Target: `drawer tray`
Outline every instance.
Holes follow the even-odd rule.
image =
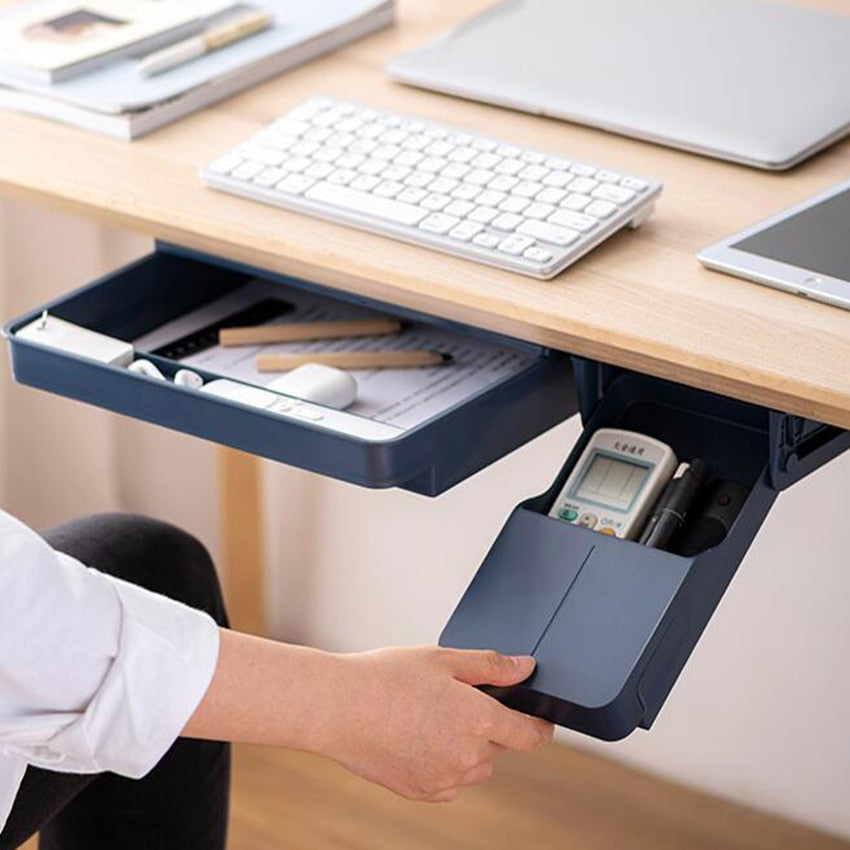
[[[6,326],[15,377],[19,382],[342,480],[369,487],[398,487],[434,497],[576,412],[577,408],[570,358],[565,354],[343,293],[310,283],[159,244],[155,253],[13,321]],[[285,415],[268,411],[57,350],[15,336],[45,310],[51,315],[135,345],[136,354],[152,361],[168,379],[182,366],[173,346],[160,344],[171,328],[173,337],[189,320],[241,299],[248,286],[291,309],[312,316],[391,315],[400,317],[429,340],[436,332],[456,354],[441,380],[450,386],[445,399],[426,415],[405,410],[395,419],[309,406],[309,420],[303,406]],[[190,360],[187,365],[208,381],[223,376],[218,362]],[[469,382],[476,369],[481,376],[470,392],[450,388],[457,375]],[[418,392],[443,393],[439,383]]]

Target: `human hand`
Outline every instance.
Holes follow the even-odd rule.
[[[508,657],[491,651],[470,651],[422,647],[385,649],[359,654],[327,656],[332,667],[335,694],[330,703],[315,707],[321,719],[315,750],[336,760],[355,773],[410,799],[438,802],[455,800],[462,788],[490,778],[496,757],[505,750],[530,751],[553,737],[553,726],[545,721],[511,710],[473,686],[485,684],[505,686],[523,682],[534,669],[534,659],[527,656]]]

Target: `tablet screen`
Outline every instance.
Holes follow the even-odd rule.
[[[736,249],[843,280],[850,280],[850,187],[829,198],[748,237],[732,245]]]

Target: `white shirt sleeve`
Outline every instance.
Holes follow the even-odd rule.
[[[208,614],[88,568],[55,550],[20,522],[0,510],[0,830],[5,822],[26,764],[64,772],[87,773],[109,771],[137,779],[153,768],[173,743],[205,693],[213,674],[218,654],[218,628]]]

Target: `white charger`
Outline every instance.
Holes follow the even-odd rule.
[[[16,338],[38,343],[50,348],[99,361],[103,363],[125,367],[131,363],[134,352],[131,344],[88,329],[50,315],[45,311],[40,318],[22,328],[15,334]]]
[[[346,409],[357,399],[357,384],[355,379],[346,371],[322,364],[306,363],[275,379],[265,387],[269,390],[336,409]]]

